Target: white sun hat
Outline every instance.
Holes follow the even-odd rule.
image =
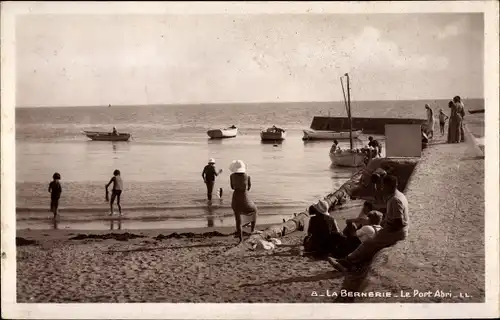
[[[245,173],[246,171],[246,166],[242,160],[234,160],[229,167],[230,171],[234,173]]]
[[[210,164],[215,164],[215,159],[214,158],[210,158],[208,162]]]

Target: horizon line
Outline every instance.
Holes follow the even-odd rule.
[[[131,107],[136,106],[147,107],[166,106],[164,107],[177,106],[185,106],[216,105],[228,105],[232,104],[243,105],[268,104],[286,104],[297,103],[301,104],[324,103],[344,103],[344,100],[330,100],[326,101],[276,101],[238,102],[207,102],[185,103],[165,103],[143,104],[119,104],[97,105],[59,105],[21,106],[14,106],[14,109],[19,108],[23,109],[36,108],[77,108],[90,107],[88,108],[97,107]],[[350,102],[369,102],[392,101],[427,101],[432,100],[436,101],[441,100],[448,100],[448,98],[429,98],[425,99],[401,99],[397,100],[385,99],[378,100],[366,99],[368,100],[358,99]],[[484,97],[473,97],[471,98],[461,98],[464,100],[484,100]]]

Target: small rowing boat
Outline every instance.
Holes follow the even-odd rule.
[[[273,126],[264,131],[261,131],[260,135],[262,141],[277,141],[284,140],[286,137],[286,132],[284,129]]]
[[[219,139],[236,137],[238,133],[238,128],[234,126],[231,127],[223,129],[214,129],[207,131],[207,135],[212,139]]]
[[[111,133],[107,132],[89,131],[84,131],[83,133],[89,138],[94,141],[127,141],[131,138],[131,134],[127,133]]]
[[[350,139],[350,132],[348,131],[345,132],[321,130],[305,129],[303,131],[304,135],[303,136],[303,140],[330,140],[339,139],[337,140],[346,139]],[[362,132],[362,130],[352,131],[352,138],[357,138]]]
[[[329,152],[330,159],[333,165],[343,167],[359,167],[365,165],[365,161],[366,155],[361,151],[347,149],[345,150],[337,150],[335,153]]]

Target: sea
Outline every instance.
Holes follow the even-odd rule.
[[[229,166],[232,160],[244,160],[252,180],[250,196],[259,209],[258,224],[280,223],[337,189],[359,169],[332,167],[329,158],[330,141],[302,141],[302,130],[309,128],[314,116],[346,116],[344,102],[309,102],[305,103],[271,103],[125,106],[101,106],[16,108],[16,220],[18,229],[76,229],[80,230],[133,229],[185,229],[203,227],[225,227],[234,225],[229,184]],[[360,101],[352,103],[352,116],[380,117],[425,118],[424,104],[429,102],[435,110],[442,108],[448,113],[447,100],[414,100],[410,101]],[[119,169],[124,183],[122,198],[123,215],[110,217],[108,205],[105,200],[105,186],[115,169]],[[60,172],[63,191],[60,201],[60,218],[55,222],[49,209],[50,199],[48,188],[53,172]],[[209,158],[216,159],[216,168],[224,171],[216,180],[212,203],[208,203],[201,173]],[[131,133],[132,137],[128,142],[106,142],[92,141],[82,134],[82,130],[111,131],[114,125],[119,132]],[[287,129],[287,138],[281,143],[263,143],[260,139],[260,131],[274,125]],[[238,137],[222,140],[210,140],[206,133],[208,129],[228,127],[235,124],[239,129]],[[483,108],[483,99],[465,100],[466,109]],[[359,210],[359,203],[353,203],[345,208],[346,215]],[[357,148],[366,145],[368,136],[364,135],[354,141]],[[340,140],[340,148],[349,147],[349,141]],[[215,194],[219,188],[223,189],[222,198]],[[374,137],[384,144],[384,136]]]

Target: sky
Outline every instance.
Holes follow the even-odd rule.
[[[460,13],[438,14],[338,14],[172,15],[27,15],[16,18],[16,106],[26,107],[47,106],[139,105],[151,104],[330,101],[343,99],[339,78],[346,72],[350,73],[353,100],[385,100],[448,99],[456,95],[466,98],[483,98],[484,27],[482,14]]]

